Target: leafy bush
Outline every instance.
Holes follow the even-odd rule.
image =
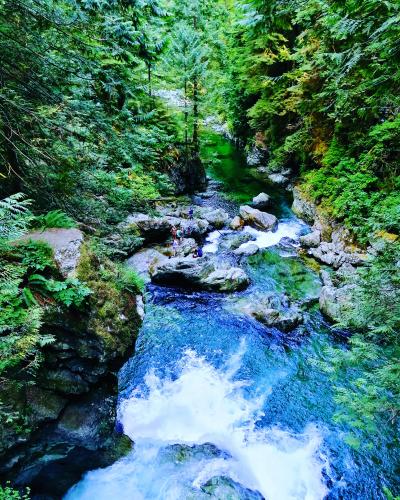
[[[43,231],[43,230],[53,228],[72,228],[76,227],[75,221],[69,216],[60,210],[51,210],[47,214],[35,217],[32,222],[33,227],[38,228]]]
[[[28,487],[25,491],[25,493],[21,493],[21,492],[11,487],[10,483],[7,483],[4,487],[0,485],[0,500],[29,500],[30,498],[30,494],[29,496],[30,491]]]

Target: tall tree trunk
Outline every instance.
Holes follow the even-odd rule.
[[[194,118],[193,125],[193,147],[195,155],[199,155],[199,98],[198,79],[195,75],[193,82],[193,120]]]
[[[187,89],[188,83],[186,79],[185,78],[184,85],[184,94],[185,104],[184,111],[185,131],[185,142],[186,160],[188,157],[188,111],[187,96],[188,98]]]
[[[149,61],[147,62],[148,80],[148,93],[151,98],[152,95],[151,78],[151,62]]]

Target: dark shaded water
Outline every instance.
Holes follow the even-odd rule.
[[[147,313],[138,341],[136,354],[121,371],[119,417],[125,431],[135,442],[135,449],[126,457],[109,468],[88,473],[67,495],[67,499],[234,499],[267,498],[271,500],[308,499],[383,499],[382,486],[396,487],[396,458],[392,438],[386,433],[374,438],[373,447],[363,446],[357,451],[345,443],[348,430],[333,420],[336,409],[331,381],[319,366],[319,362],[330,363],[326,348],[340,342],[314,305],[320,286],[318,274],[301,261],[290,247],[272,245],[275,237],[272,233],[258,235],[258,240],[267,248],[240,263],[252,278],[252,284],[245,292],[229,295],[210,294],[149,286],[147,297]],[[223,138],[210,136],[209,154],[215,157],[209,172],[211,176],[222,181],[231,204],[246,201],[267,188],[244,171],[242,156]],[[303,302],[306,322],[288,335],[272,328],[268,329],[244,314],[246,303],[259,300],[267,292],[285,293],[293,300]],[[280,217],[282,234],[299,234],[305,227],[290,213],[288,193],[271,188],[275,212]],[[210,203],[221,204],[221,196],[216,196]]]

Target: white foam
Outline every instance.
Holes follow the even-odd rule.
[[[229,231],[224,230],[222,231],[217,230],[210,232],[206,239],[206,243],[203,248],[203,252],[206,253],[216,253],[218,249],[219,244],[219,240],[223,234],[227,233]]]
[[[218,370],[189,350],[181,361],[180,374],[176,379],[161,379],[154,371],[150,371],[145,378],[145,387],[138,389],[121,405],[119,413],[125,432],[135,443],[135,452],[107,469],[92,472],[67,495],[67,500],[86,499],[106,500],[110,498],[129,499],[188,499],[188,487],[197,489],[209,479],[216,476],[227,476],[249,488],[260,491],[268,500],[320,500],[328,493],[322,479],[323,461],[318,457],[321,438],[317,429],[310,425],[302,435],[296,436],[277,428],[258,429],[256,425],[261,416],[266,395],[246,397],[247,381],[234,378],[241,361],[241,353],[231,359],[229,364]],[[210,442],[226,452],[232,458],[210,457],[179,463],[159,459],[159,452],[169,444],[200,444]]]
[[[283,238],[287,237],[295,241],[298,241],[300,235],[305,226],[300,221],[293,219],[288,221],[280,222],[276,231],[264,231],[258,230],[249,226],[245,226],[243,231],[253,236],[255,240],[243,244],[238,248],[245,248],[251,244],[256,244],[261,249],[277,245]]]

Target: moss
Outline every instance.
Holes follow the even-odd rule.
[[[77,268],[77,277],[86,282],[93,292],[89,298],[90,317],[88,325],[89,331],[101,339],[107,353],[112,353],[115,357],[124,356],[126,352],[133,344],[140,322],[136,309],[136,299],[134,293],[121,286],[121,273],[119,267],[106,258],[100,259],[89,245],[85,244],[82,248],[80,261]]]

